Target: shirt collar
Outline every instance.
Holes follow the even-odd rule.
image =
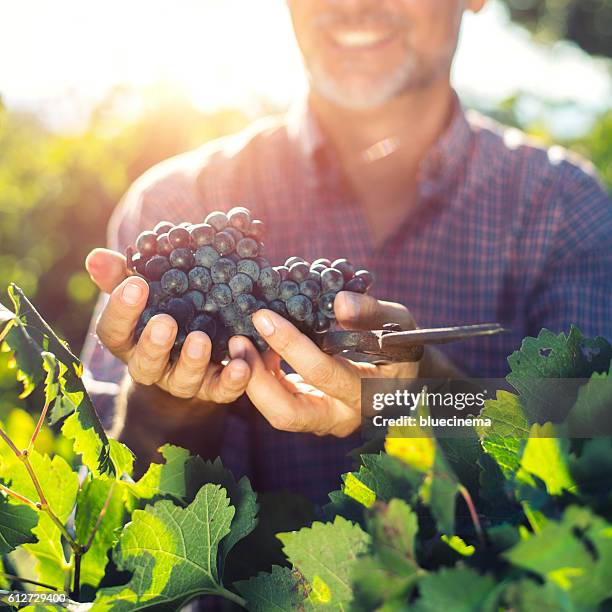
[[[455,177],[467,158],[466,152],[471,140],[472,132],[464,110],[455,92],[453,99],[453,106],[451,119],[446,129],[421,163],[420,175],[421,189],[426,195],[433,195],[441,190]],[[309,104],[307,99],[303,99],[291,109],[289,123],[291,133],[299,145],[306,158],[318,165],[318,159],[324,159],[329,162],[330,153],[327,149],[325,137],[316,117]]]

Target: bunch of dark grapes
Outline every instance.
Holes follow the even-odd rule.
[[[200,224],[160,222],[152,231],[142,232],[137,238],[135,248],[129,247],[126,253],[129,271],[145,278],[149,285],[149,298],[136,329],[136,340],[152,316],[161,313],[169,314],[176,320],[179,329],[171,357],[176,359],[188,334],[194,331],[204,331],[211,339],[213,346],[212,361],[220,362],[228,356],[228,340],[235,335],[248,336],[261,352],[269,347],[258,333],[252,321],[252,314],[263,308],[270,309],[294,323],[301,331],[314,338],[327,332],[334,319],[333,303],[338,291],[366,292],[374,280],[367,270],[357,270],[347,259],[319,259],[310,263],[299,257],[290,257],[282,266],[273,266],[263,255],[263,222],[253,218],[249,210],[243,207],[236,207],[227,212],[213,211]]]

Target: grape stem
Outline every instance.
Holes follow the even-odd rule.
[[[29,453],[33,448],[35,444],[36,440],[45,421],[46,416],[50,405],[50,400],[46,399],[39,419],[34,432],[32,435],[30,442],[27,449]]]
[[[32,584],[49,590],[58,591],[56,587],[44,583],[14,575],[2,572],[0,572],[0,576],[12,581],[17,581],[23,583]]]
[[[2,491],[8,495],[13,497],[23,503],[31,507],[36,510],[40,509],[36,503],[0,483],[0,491]]]
[[[486,544],[482,527],[474,504],[471,496],[469,492],[465,486],[459,485],[458,489],[466,504],[470,513],[471,518],[475,528],[480,544],[484,546]]]
[[[14,454],[19,458],[21,453],[14,443],[12,441],[8,435],[0,428],[0,436],[6,443]]]
[[[96,534],[108,509],[114,490],[116,483],[114,480],[109,489],[106,499],[102,508],[97,518],[96,522],[88,540],[85,546],[81,548],[82,554],[84,554],[90,549]]]

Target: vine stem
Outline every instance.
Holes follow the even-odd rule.
[[[40,510],[39,505],[9,488],[0,483],[0,490],[13,497],[17,499],[23,503],[30,506],[36,510]]]
[[[45,421],[45,418],[47,414],[50,404],[49,400],[46,399],[39,419],[34,432],[33,433],[29,444],[27,449],[28,453],[32,450],[35,444],[36,440]]]
[[[82,551],[74,551],[74,570],[73,589],[70,596],[74,600],[78,601],[80,597],[80,581],[81,567]]]
[[[239,605],[244,608],[248,607],[247,606],[247,601],[235,593],[223,587],[219,587],[216,591],[216,595],[217,594]]]
[[[5,442],[16,456],[19,458],[21,455],[21,453],[14,443],[12,441],[8,435],[0,428],[0,436]]]
[[[467,488],[463,485],[459,485],[459,491],[463,498],[467,506],[479,540],[480,544],[484,546],[486,544],[482,527],[474,504],[471,496]]]
[[[116,481],[113,481],[109,489],[106,499],[102,508],[97,518],[96,522],[88,540],[86,544],[82,549],[83,554],[89,550],[93,542],[95,536],[109,507],[111,499],[115,489]]]
[[[56,587],[40,582],[34,580],[28,579],[18,576],[2,572],[0,572],[0,576],[2,576],[12,581],[18,581],[24,583],[36,585],[49,590],[58,591]]]

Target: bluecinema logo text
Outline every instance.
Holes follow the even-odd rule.
[[[485,392],[473,393],[431,392],[424,389],[417,393],[406,390],[397,390],[392,393],[377,393],[373,394],[373,401],[372,405],[374,410],[380,411],[387,407],[402,407],[414,412],[420,404],[429,408],[442,407],[453,407],[457,410],[463,410],[466,408],[474,408],[483,409],[485,400]]]

